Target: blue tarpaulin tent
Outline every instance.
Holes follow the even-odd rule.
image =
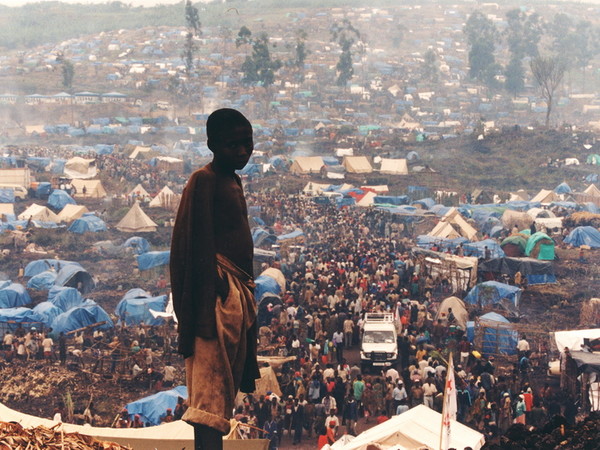
[[[76,233],[82,234],[86,232],[99,232],[107,230],[107,226],[105,222],[101,219],[92,213],[87,213],[77,219],[69,226],[68,231]]]
[[[522,290],[517,287],[494,281],[486,281],[475,286],[467,295],[464,299],[465,303],[482,307],[500,304],[502,299],[507,299],[514,308],[517,308]]]
[[[26,305],[31,303],[31,299],[28,293],[23,285],[16,283],[12,283],[0,289],[0,308],[13,308]]]
[[[464,251],[465,255],[472,256],[480,258],[485,258],[485,248],[489,249],[490,257],[493,258],[501,258],[505,256],[504,252],[496,240],[487,239],[482,241],[467,243],[464,244]]]
[[[435,201],[431,198],[422,198],[422,199],[414,201],[410,204],[415,205],[419,205],[424,209],[428,210],[432,208],[435,204]]]
[[[48,292],[48,302],[59,308],[63,312],[65,312],[72,308],[82,306],[84,300],[81,294],[77,289],[70,287],[61,287],[55,286]]]
[[[46,198],[50,195],[52,191],[52,187],[50,182],[39,182],[36,188],[35,196],[38,198]]]
[[[147,252],[136,257],[137,258],[138,268],[141,270],[147,270],[156,267],[168,264],[170,256],[170,251],[154,251],[152,252]]]
[[[14,203],[15,201],[14,189],[12,188],[0,188],[0,203]]]
[[[31,326],[35,326],[39,324],[43,324],[43,317],[33,311],[32,309],[23,307],[17,307],[13,308],[0,308],[0,331],[2,331],[2,336],[7,330],[14,331],[17,327],[17,323],[22,323],[24,328],[28,329]]]
[[[27,288],[41,290],[49,290],[55,283],[57,275],[56,271],[51,270],[47,270],[34,276],[29,280],[27,284]]]
[[[443,252],[449,249],[452,251],[461,244],[465,245],[464,244],[469,242],[467,238],[462,237],[451,239],[442,238],[426,235],[419,235],[416,242],[418,247],[430,250],[435,246],[438,247],[438,251]]]
[[[24,275],[26,277],[31,277],[43,272],[47,270],[52,266],[57,272],[61,270],[61,268],[69,264],[77,265],[77,266],[81,267],[79,263],[70,261],[54,259],[41,259],[32,261],[25,266]]]
[[[409,202],[409,196],[384,196],[378,195],[374,197],[373,202],[376,204],[395,205],[399,206],[400,205],[407,205]]]
[[[581,226],[572,230],[569,234],[564,240],[564,243],[577,247],[583,245],[587,245],[592,248],[600,248],[600,232],[595,228],[591,226]]]
[[[150,249],[150,244],[144,237],[135,236],[126,240],[122,247],[130,247],[134,249],[134,253],[138,255],[148,252]]]
[[[130,403],[125,406],[131,418],[136,414],[140,415],[142,422],[148,425],[159,425],[161,417],[165,415],[167,408],[171,408],[174,412],[179,396],[186,400],[188,395],[186,386],[180,386],[167,391],[163,391]]]
[[[76,287],[83,294],[90,292],[95,288],[95,283],[88,272],[80,266],[76,265],[67,265],[60,270],[55,281],[55,285],[59,286]]]
[[[304,236],[304,234],[302,230],[296,229],[298,230],[293,231],[293,232],[282,235],[277,236],[277,240],[279,241],[283,241],[293,239],[300,238],[298,237]]]
[[[554,189],[554,192],[558,194],[562,194],[571,193],[572,191],[569,185],[565,182],[561,183]]]
[[[281,287],[277,281],[273,278],[267,275],[261,275],[255,279],[256,286],[254,292],[255,298],[257,302],[260,302],[265,294],[270,293],[268,294],[281,295]]]
[[[67,204],[76,204],[76,202],[65,190],[54,189],[48,198],[48,205],[57,211],[61,211]]]
[[[37,305],[32,310],[41,317],[43,318],[44,325],[49,327],[54,319],[59,315],[65,312],[50,302],[46,301],[47,302],[42,302]]]
[[[57,316],[52,322],[51,326],[56,334],[61,332],[65,333],[97,323],[102,322],[106,322],[103,324],[98,326],[97,328],[103,330],[113,329],[114,325],[108,314],[98,305],[89,305],[87,306],[73,308]]]
[[[164,319],[160,317],[156,318],[151,314],[150,309],[161,312],[165,312],[167,301],[167,296],[150,297],[148,293],[135,289],[135,293],[128,292],[118,304],[115,310],[115,314],[119,317],[119,325],[122,321],[127,325],[136,325],[140,324],[151,325],[160,325],[164,323]]]
[[[500,354],[512,355],[516,354],[516,347],[518,340],[518,334],[507,319],[498,313],[490,312],[480,317],[478,323],[479,327],[482,328],[483,335],[482,344],[483,355]]]

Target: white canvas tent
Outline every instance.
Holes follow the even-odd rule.
[[[136,187],[131,190],[128,194],[128,196],[133,197],[139,198],[144,200],[149,199],[152,197],[150,195],[140,183]]]
[[[157,224],[144,213],[137,200],[132,207],[116,226],[119,231],[126,232],[153,232],[157,230]]]
[[[129,156],[130,159],[142,158],[143,156],[151,151],[151,147],[140,146],[136,146],[132,152]]]
[[[380,173],[384,174],[397,175],[408,175],[408,168],[406,159],[394,159],[382,158],[381,160]]]
[[[86,180],[74,179],[71,184],[75,188],[75,192],[73,197],[82,198],[104,198],[107,194],[99,179],[93,180]]]
[[[14,208],[14,204],[10,203],[0,203],[0,218],[4,215],[8,216],[9,215],[14,215],[15,213]]]
[[[440,305],[437,313],[435,319],[436,322],[441,319],[443,321],[447,320],[448,316],[448,309],[451,308],[454,315],[456,319],[456,324],[460,326],[464,330],[466,330],[466,324],[469,318],[468,312],[464,303],[459,297],[452,296],[443,300]]]
[[[25,414],[11,409],[0,403],[0,419],[5,422],[15,422],[27,429],[42,426],[49,428],[53,428],[66,433],[78,433],[82,435],[90,436],[103,441],[115,442],[139,450],[170,450],[178,448],[194,448],[194,431],[192,426],[181,420],[152,427],[140,428],[123,428],[93,427],[60,423],[55,421]],[[234,439],[223,439],[223,450],[267,450],[269,441],[257,439]],[[238,424],[232,420],[232,429]]]
[[[531,199],[531,202],[539,202],[543,204],[548,204],[561,199],[551,190],[545,190],[543,189]]]
[[[63,207],[58,216],[61,222],[71,222],[79,218],[85,214],[89,212],[88,208],[82,205],[68,204]]]
[[[600,339],[600,327],[595,329],[573,330],[558,331],[554,332],[554,337],[557,348],[561,351],[567,348],[572,351],[581,351],[581,346],[584,342],[584,339]]]
[[[60,222],[60,217],[43,205],[39,205],[34,203],[18,216],[18,220],[31,220],[43,222],[52,222],[56,223]]]
[[[456,208],[452,207],[441,219],[431,232],[427,234],[434,237],[453,239],[460,237],[464,237],[470,240],[475,240],[478,231],[466,221],[458,211]]]
[[[595,184],[591,184],[591,185],[587,187],[584,191],[584,193],[589,195],[596,196],[600,196],[600,189],[597,188]]]
[[[374,204],[374,198],[378,195],[374,192],[368,191],[357,203],[358,206],[366,207],[371,206]]]
[[[342,164],[348,173],[372,173],[373,169],[369,161],[366,156],[345,156]]]
[[[95,159],[87,159],[79,157],[74,157],[65,162],[64,172],[66,176],[72,179],[89,179],[95,177],[97,174],[97,168],[95,164]]]
[[[178,206],[179,200],[179,196],[172,191],[168,186],[164,186],[162,190],[149,202],[149,207],[160,207],[168,209],[174,209]]]
[[[301,174],[320,173],[321,169],[324,165],[323,160],[321,156],[298,156],[294,161],[290,167],[290,172],[294,174]]]
[[[361,189],[370,190],[379,194],[389,193],[389,187],[386,185],[364,185],[366,186],[361,186]]]
[[[360,434],[354,439],[338,447],[335,442],[330,448],[337,450],[366,450],[370,444],[378,444],[380,449],[428,449],[435,450],[439,449],[441,429],[442,415],[424,405],[419,405],[402,414],[394,416],[390,419]],[[449,448],[462,449],[470,446],[473,450],[479,450],[485,443],[484,435],[452,419],[450,427],[451,431]]]
[[[324,184],[312,182],[308,182],[303,189],[303,193],[308,194],[314,195],[319,194],[324,191],[324,190],[330,186],[330,184]]]

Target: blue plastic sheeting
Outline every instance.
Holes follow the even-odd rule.
[[[238,174],[246,176],[259,176],[263,174],[262,165],[263,164],[252,164],[248,163],[244,168],[236,172],[238,173]]]
[[[76,201],[65,191],[56,189],[51,192],[48,198],[48,205],[57,211],[61,210],[68,204],[76,204]]]
[[[276,236],[259,227],[256,227],[251,230],[254,246],[259,246],[265,243],[273,244],[278,241]]]
[[[23,285],[16,283],[12,283],[7,286],[1,289],[0,290],[0,308],[13,308],[26,305],[31,303],[31,299],[28,293]]]
[[[0,323],[6,324],[7,322],[24,323],[43,323],[43,317],[33,311],[32,309],[23,307],[17,307],[13,308],[4,308],[0,309]],[[9,324],[8,328],[12,330],[16,328],[16,324],[12,326]]]
[[[465,245],[464,244],[469,242],[467,238],[462,237],[451,239],[440,238],[427,235],[419,235],[417,238],[417,245],[418,247],[430,250],[435,246],[438,246],[438,251],[443,252],[449,249],[452,251],[461,244]]]
[[[560,194],[572,193],[572,189],[570,187],[566,182],[563,182],[559,184],[554,190],[555,193]]]
[[[498,243],[494,240],[490,239],[487,239],[482,241],[469,243],[464,244],[464,254],[470,256],[481,258],[485,258],[485,247],[487,247],[490,253],[490,258],[501,258],[505,256],[504,252]]]
[[[92,291],[95,287],[95,283],[88,272],[79,265],[71,265],[64,266],[58,273],[55,285],[60,286],[79,288],[79,290],[82,294],[86,294]]]
[[[27,284],[27,288],[41,290],[49,290],[55,283],[57,275],[56,271],[52,271],[48,270],[34,276],[29,280]]]
[[[556,201],[558,202],[553,202],[550,204],[550,208],[556,207],[560,207],[566,209],[577,210],[577,211],[581,209],[581,206],[574,202],[564,201]]]
[[[147,270],[156,267],[168,264],[170,256],[170,251],[155,251],[151,252],[147,252],[143,254],[136,256],[139,270]]]
[[[431,198],[424,198],[422,199],[411,202],[413,203],[410,204],[415,205],[421,205],[424,209],[428,210],[432,208],[435,204],[435,201]]]
[[[49,327],[55,318],[64,312],[64,311],[50,302],[46,301],[40,303],[33,308],[33,311],[41,317],[43,318],[42,321],[45,326]]]
[[[550,284],[555,283],[557,282],[556,277],[554,274],[527,274],[526,277],[529,285],[544,284]]]
[[[122,246],[125,248],[130,247],[134,249],[134,253],[138,255],[148,252],[150,249],[150,244],[144,237],[135,236],[126,240]]]
[[[398,205],[396,206],[404,205],[408,205],[409,201],[409,197],[404,195],[402,196],[386,196],[376,195],[373,200],[374,204],[393,205]]]
[[[254,292],[255,298],[257,302],[261,301],[265,294],[281,295],[281,287],[274,278],[267,275],[261,275],[255,279],[256,286]]]
[[[356,199],[351,197],[340,197],[335,199],[336,206],[339,208],[347,206],[351,206],[356,204]]]
[[[186,386],[180,386],[167,391],[163,391],[127,404],[125,407],[130,415],[131,420],[135,414],[140,415],[142,422],[151,426],[160,424],[161,417],[165,415],[168,408],[174,411],[179,397],[186,399],[188,395]]]
[[[296,230],[292,232],[287,234],[281,235],[277,237],[278,241],[283,241],[291,239],[294,239],[304,235],[304,232],[301,230]]]
[[[498,238],[504,228],[500,225],[496,225],[492,227],[489,232],[490,237],[494,238]]]
[[[465,304],[478,305],[482,307],[490,305],[500,304],[500,301],[504,298],[508,299],[517,308],[522,290],[517,287],[494,281],[488,281],[479,284],[470,291],[464,299]]]
[[[600,213],[600,209],[598,206],[591,202],[586,202],[583,206],[585,211],[595,214],[599,214]]]
[[[52,266],[57,272],[63,267],[70,264],[75,265],[81,267],[79,263],[71,261],[62,260],[54,259],[39,259],[41,260],[32,261],[25,266],[24,275],[26,277],[31,277],[36,275],[47,270]]]
[[[115,314],[119,317],[118,325],[123,322],[127,325],[135,325],[142,324],[156,326],[164,324],[164,319],[160,317],[154,318],[149,309],[161,312],[165,312],[167,301],[167,296],[163,295],[156,297],[123,298],[118,304],[115,310]]]
[[[77,289],[70,287],[60,287],[56,286],[51,288],[48,294],[48,302],[59,308],[63,313],[73,308],[82,306],[84,300],[81,294]]]
[[[428,209],[433,212],[438,216],[441,217],[445,215],[451,208],[445,206],[441,204],[437,204]]]
[[[65,333],[94,324],[100,322],[106,322],[95,329],[106,330],[113,328],[114,324],[107,313],[98,305],[91,305],[89,306],[79,307],[73,308],[59,315],[52,321],[51,326],[56,334],[57,333],[64,332]]]
[[[85,214],[81,217],[75,220],[67,230],[75,233],[82,234],[86,232],[99,232],[107,230],[107,226],[105,222],[101,219],[92,213],[88,213],[90,214]]]
[[[14,189],[12,188],[0,188],[0,203],[14,203],[15,201]]]
[[[595,228],[591,226],[581,226],[572,230],[566,238],[564,239],[564,243],[577,247],[583,245],[587,245],[593,248],[600,248],[600,232]]]
[[[541,208],[541,202],[521,201],[512,201],[506,203],[503,205],[497,205],[500,206],[505,206],[509,209],[514,210],[525,212],[533,208]]]
[[[480,321],[484,320],[491,326],[484,326],[482,323],[483,331],[482,349],[484,355],[499,354],[513,355],[517,352],[516,347],[518,340],[518,332],[511,328],[509,321],[501,315],[494,312],[490,312],[480,317]]]

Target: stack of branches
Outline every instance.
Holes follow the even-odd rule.
[[[36,450],[64,450],[87,450],[91,449],[98,450],[130,450],[132,449],[115,443],[100,441],[90,436],[82,435],[78,433],[65,433],[57,430],[58,424],[51,428],[40,426],[33,428],[26,429],[16,423],[0,422],[0,450],[23,450],[27,449]]]
[[[591,226],[596,228],[600,228],[600,214],[595,214],[587,212],[582,211],[580,212],[576,212],[567,217],[563,221],[563,226],[570,228],[581,226]]]

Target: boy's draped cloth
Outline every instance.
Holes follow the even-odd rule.
[[[229,433],[230,427],[229,419],[233,414],[235,398],[240,387],[245,370],[248,370],[247,359],[254,357],[248,350],[247,340],[254,334],[248,332],[253,327],[256,317],[256,307],[253,293],[254,285],[252,278],[223,255],[217,254],[217,269],[219,277],[228,282],[229,292],[225,302],[218,296],[215,308],[217,327],[217,338],[195,337],[194,354],[185,360],[189,407],[182,419],[190,423],[209,426],[225,434]]]

